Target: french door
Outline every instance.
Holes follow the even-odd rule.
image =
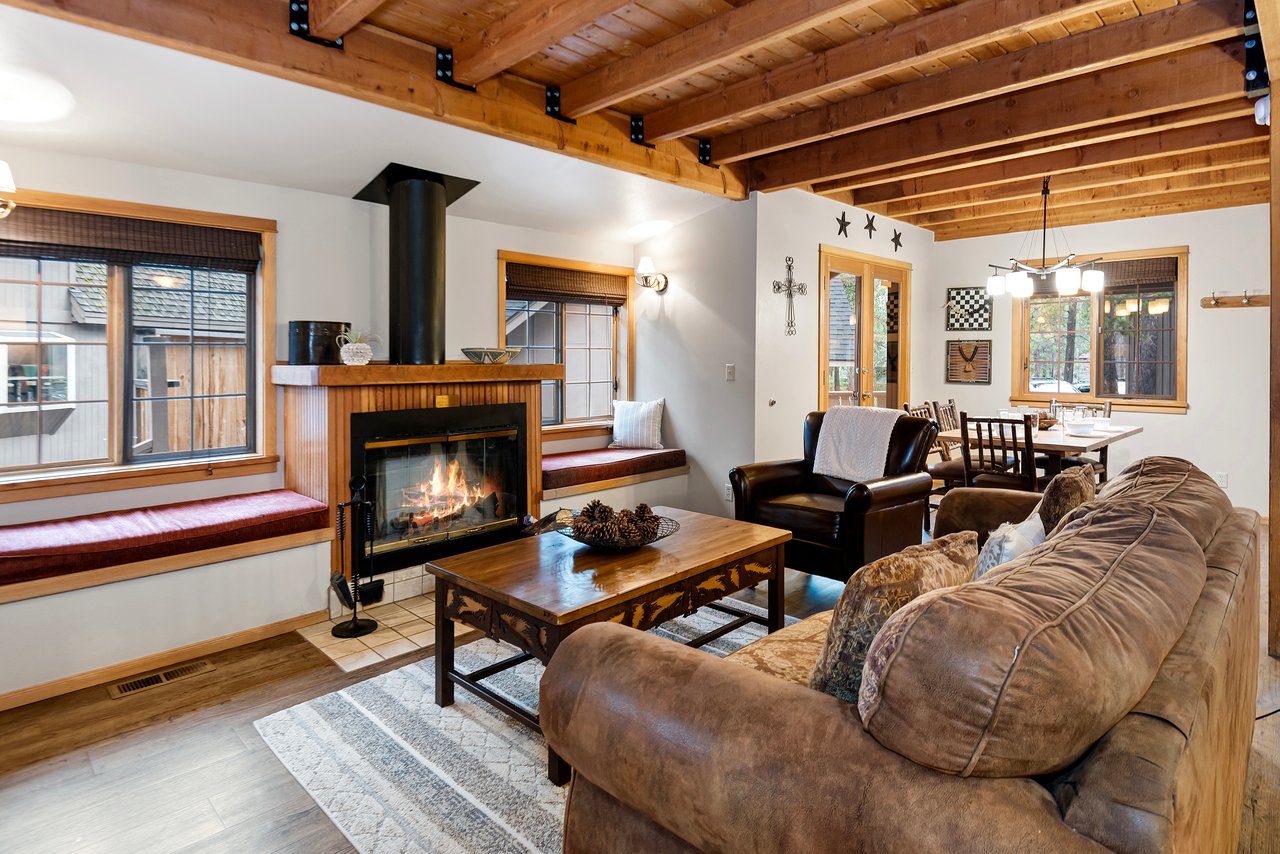
[[[865,405],[897,409],[908,399],[909,363],[910,265],[823,245],[820,250],[819,349],[819,409],[824,410],[837,405]]]

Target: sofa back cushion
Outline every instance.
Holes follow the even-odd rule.
[[[867,731],[885,747],[935,770],[964,776],[1017,777],[1048,773],[1067,767],[1140,701],[1183,629],[1207,577],[1203,552],[1189,533],[1160,508],[1145,504],[1110,504],[1080,516],[1048,542],[976,582],[924,595],[897,612],[885,625],[868,650],[858,708]]]
[[[1172,457],[1152,456],[1133,463],[1106,484],[1096,500],[1089,508],[1118,502],[1155,504],[1185,528],[1204,551],[1233,510],[1230,499],[1211,477],[1186,460]],[[1077,510],[1076,515],[1069,514],[1057,528],[1062,529],[1073,519],[1087,511]]]

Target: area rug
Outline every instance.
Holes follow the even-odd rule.
[[[556,787],[547,778],[544,739],[462,688],[456,689],[454,705],[442,710],[434,704],[434,659],[428,658],[259,720],[254,724],[274,753],[359,851],[380,854],[396,852],[560,852],[566,788]],[[543,666],[532,660],[485,681],[488,686],[534,709]],[[665,624],[653,632],[678,641],[687,641],[733,619],[727,615],[707,608]],[[468,672],[516,653],[513,647],[486,639],[456,649],[456,667]],[[720,657],[766,634],[763,625],[748,624],[701,648]],[[763,615],[763,611],[743,602],[734,605]]]

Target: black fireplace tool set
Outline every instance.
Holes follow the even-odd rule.
[[[359,581],[362,569],[368,570],[372,563],[375,517],[374,503],[366,499],[364,494],[366,483],[364,478],[357,476],[350,479],[351,500],[337,504],[336,521],[336,532],[340,569],[331,575],[330,586],[342,604],[351,610],[351,620],[334,625],[331,635],[341,638],[354,638],[370,634],[377,629],[378,623],[372,619],[359,617],[358,613],[361,597]],[[346,513],[350,509],[354,543],[359,544],[359,554],[353,555],[350,581],[346,576]]]

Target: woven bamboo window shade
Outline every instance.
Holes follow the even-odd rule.
[[[123,265],[152,264],[208,268],[252,273],[257,270],[261,251],[259,234],[254,232],[80,212],[21,206],[0,223],[0,256],[106,262]]]
[[[1178,259],[1174,257],[1157,257],[1114,261],[1110,262],[1101,261],[1094,265],[1105,273],[1105,291],[1132,290],[1145,286],[1160,285],[1167,287],[1178,281]],[[1032,275],[1035,296],[1058,297],[1054,275],[1050,274],[1044,280]]]
[[[602,304],[616,307],[625,305],[630,279],[624,276],[512,262],[506,264],[506,299],[522,300]]]

